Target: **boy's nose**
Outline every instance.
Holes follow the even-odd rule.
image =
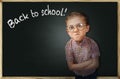
[[[80,31],[79,30],[76,26],[74,29],[74,32]]]

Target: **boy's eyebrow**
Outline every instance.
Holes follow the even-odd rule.
[[[68,25],[71,26],[75,26],[81,24],[86,25],[86,23],[78,23],[74,25]],[[67,25],[67,27],[68,27],[68,26]]]
[[[75,25],[70,25],[68,26],[67,24],[67,27],[73,26]]]

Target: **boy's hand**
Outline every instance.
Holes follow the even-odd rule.
[[[74,63],[73,61],[69,61],[67,62],[68,64],[69,69],[73,71],[79,70],[83,70],[87,67],[89,67],[87,66],[91,64],[93,60],[91,59],[84,62],[80,63]]]
[[[99,58],[97,57],[92,59],[92,63],[83,69],[86,69],[84,70],[94,69],[98,68],[99,64]]]

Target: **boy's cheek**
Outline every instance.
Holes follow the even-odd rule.
[[[66,30],[66,32],[70,37],[70,34],[68,30]]]
[[[66,32],[69,36],[69,33],[66,29]]]
[[[71,33],[68,31],[67,30],[67,34],[71,37]]]
[[[74,34],[69,33],[69,35],[72,39],[74,36]]]
[[[68,36],[72,38],[72,35],[68,34]]]

